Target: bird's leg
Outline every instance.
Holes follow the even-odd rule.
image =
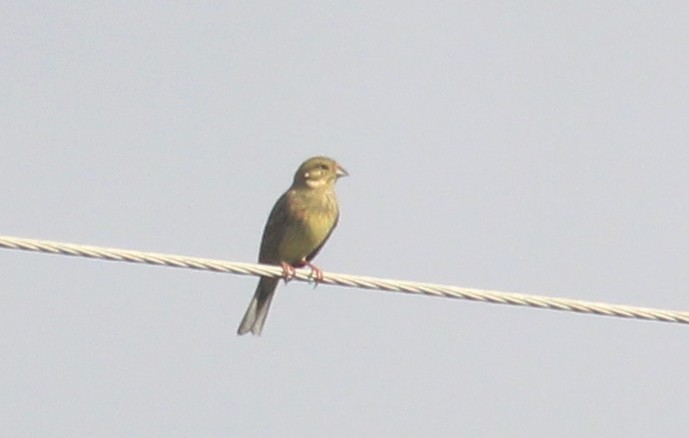
[[[306,266],[308,266],[311,270],[309,277],[314,280],[315,285],[323,281],[324,277],[323,271],[315,265],[304,259],[294,264],[290,265],[286,263],[282,262],[281,264],[283,268],[284,274],[285,284],[294,277],[295,273],[295,268],[300,268]]]
[[[314,279],[316,285],[322,282],[324,278],[324,276],[323,272],[320,268],[313,264],[307,261],[305,261],[305,265],[309,266],[311,268],[311,272],[310,277]]]
[[[281,266],[283,270],[283,277],[282,277],[285,283],[286,284],[295,277],[295,268],[292,266],[284,262],[281,262]]]

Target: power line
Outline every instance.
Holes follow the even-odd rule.
[[[587,301],[531,295],[518,293],[484,290],[443,285],[395,280],[342,274],[325,273],[322,283],[349,287],[426,295],[510,305],[637,319],[689,324],[689,312],[674,311]],[[145,264],[247,275],[274,277],[282,277],[283,273],[282,268],[276,266],[251,263],[230,262],[221,260],[90,246],[50,241],[0,236],[0,248],[91,258],[103,260]],[[310,271],[298,268],[294,278],[301,281],[311,281]]]

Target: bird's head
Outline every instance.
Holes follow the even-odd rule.
[[[330,158],[321,156],[317,156],[309,159],[302,163],[295,175],[293,185],[295,187],[307,187],[313,189],[325,187],[331,187],[339,177],[348,176],[347,171],[343,168],[334,160]]]

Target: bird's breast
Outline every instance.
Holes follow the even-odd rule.
[[[327,197],[327,199],[308,199],[298,203],[292,211],[292,220],[290,220],[278,249],[280,260],[290,263],[296,263],[304,259],[321,245],[329,235],[337,220],[338,212],[336,200]]]

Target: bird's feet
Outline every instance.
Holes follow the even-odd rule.
[[[310,279],[311,277],[314,281],[315,285],[316,286],[323,281],[324,277],[323,271],[315,265],[309,262],[304,263],[311,268]]]
[[[282,278],[283,278],[285,284],[286,284],[294,278],[295,274],[295,268],[292,266],[284,262],[281,262],[281,266],[283,270],[283,274]]]
[[[283,270],[283,279],[286,284],[293,279],[296,273],[295,268],[299,268],[307,266],[311,269],[311,274],[310,272],[309,278],[313,280],[316,286],[323,281],[324,277],[323,271],[315,265],[305,260],[301,260],[301,261],[293,265],[283,262],[281,262],[281,266]]]

